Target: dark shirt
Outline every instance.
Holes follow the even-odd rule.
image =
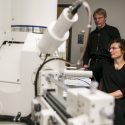
[[[108,49],[109,42],[117,38],[120,38],[120,34],[117,28],[114,27],[106,24],[103,28],[99,29],[97,27],[94,31],[93,30],[90,34],[88,43],[85,54],[84,53],[83,62],[84,64],[88,64],[90,58],[96,57],[100,56],[99,57],[103,56],[101,57],[110,57],[110,55]]]
[[[102,81],[101,90],[107,93],[110,93],[118,90],[122,90],[121,91],[123,95],[123,98],[119,99],[116,99],[115,102],[115,118],[114,122],[115,124],[113,125],[125,125],[125,64],[121,69],[117,70],[115,68],[113,62],[108,62],[104,64],[103,63]]]
[[[123,92],[124,98],[125,100],[125,64],[121,69],[117,70],[115,68],[113,62],[105,62],[105,64],[103,64],[103,68],[102,72],[103,70],[102,74],[103,78],[103,83],[102,90],[108,93],[115,92],[113,91],[121,90],[122,94]]]

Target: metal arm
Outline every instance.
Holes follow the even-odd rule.
[[[89,34],[91,30],[92,24],[92,15],[91,10],[89,4],[85,1],[84,0],[83,5],[87,12],[88,16],[88,22],[85,34],[84,38],[83,42],[84,40],[83,49],[83,50],[80,57],[77,62],[77,64],[79,67],[82,63],[83,57],[86,50],[86,49],[88,42]]]

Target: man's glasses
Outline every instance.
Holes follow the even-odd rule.
[[[110,46],[109,51],[111,50],[115,51],[114,50],[120,49],[120,47],[111,47]]]
[[[103,17],[94,17],[94,20],[99,20],[105,18]]]

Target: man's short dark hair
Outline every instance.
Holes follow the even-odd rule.
[[[101,8],[98,8],[94,11],[93,16],[94,18],[96,14],[102,15],[106,18],[107,17],[107,13],[105,9]]]

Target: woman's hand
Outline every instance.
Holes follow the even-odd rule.
[[[85,64],[84,66],[83,64],[83,68],[87,69],[88,67],[89,69],[89,65]]]
[[[115,91],[111,93],[108,94],[113,95],[111,96],[115,97],[115,99],[118,99],[123,98],[123,95],[121,91],[120,90],[116,90],[118,91]]]

